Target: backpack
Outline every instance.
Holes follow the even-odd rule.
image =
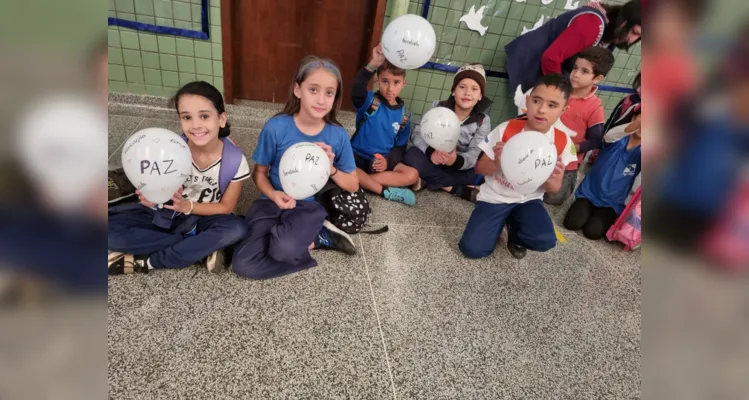
[[[641,243],[641,187],[639,187],[622,213],[608,231],[606,237],[611,241],[618,241],[625,244],[625,252],[638,247]]]
[[[349,234],[364,233],[382,233],[388,230],[388,226],[372,231],[362,232],[362,229],[366,226],[371,210],[369,203],[365,196],[364,192],[360,187],[356,192],[352,193],[342,189],[331,180],[330,180],[321,191],[317,194],[316,198],[318,201],[328,213],[328,220],[340,229]]]
[[[356,127],[355,135],[362,125],[371,117],[377,112],[381,104],[381,102],[377,95],[374,95],[373,99],[366,112],[361,119],[357,120]],[[410,118],[405,106],[405,104],[400,111],[402,111],[398,135],[400,135],[408,124]]]
[[[735,192],[731,196],[725,210],[721,212],[715,224],[707,232],[701,245],[702,252],[709,260],[730,271],[737,271],[749,272],[749,179],[744,178],[738,185]]]

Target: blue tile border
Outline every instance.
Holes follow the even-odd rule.
[[[209,0],[201,0],[201,31],[190,30],[156,25],[109,17],[108,22],[108,26],[119,26],[137,30],[146,31],[159,34],[164,34],[201,39],[209,39],[209,21],[208,16]]]
[[[457,66],[453,66],[445,64],[432,62],[428,62],[420,68],[425,69],[431,69],[454,73],[460,68]],[[635,92],[632,88],[602,85],[598,85],[598,90],[605,91],[629,94]],[[486,75],[489,77],[494,77],[506,79],[509,79],[509,75],[505,72],[486,70]],[[425,0],[422,16],[426,20],[430,6],[431,0]]]

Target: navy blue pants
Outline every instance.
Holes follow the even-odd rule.
[[[508,228],[508,243],[518,245],[530,250],[543,252],[552,249],[556,243],[556,237],[553,224],[541,200],[533,200],[528,202],[519,204],[493,204],[479,201],[471,215],[459,245],[460,250],[466,257],[475,259],[489,256],[495,249],[500,234],[506,223]]]
[[[406,152],[403,160],[405,164],[414,168],[419,172],[419,176],[426,181],[428,189],[433,190],[459,185],[475,185],[477,180],[477,176],[473,168],[466,170],[455,170],[449,167],[433,164],[430,158],[417,147],[412,147]]]
[[[322,227],[327,213],[320,204],[310,201],[297,201],[294,209],[282,210],[270,199],[258,199],[250,208],[244,221],[248,229],[248,235],[235,246],[232,260],[234,272],[241,276],[257,279],[267,279],[281,276],[317,266],[317,262],[310,255],[309,246],[316,238]]]
[[[155,210],[140,205],[123,211],[118,210],[109,212],[108,241],[108,250],[138,255],[149,255],[150,264],[155,268],[185,268],[205,258],[212,253],[235,243],[245,237],[247,229],[241,217],[229,214],[206,216],[188,216],[180,215],[175,217],[171,229],[159,228],[153,224]],[[185,235],[196,223],[197,227],[196,234],[191,236]]]

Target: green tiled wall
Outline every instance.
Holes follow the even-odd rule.
[[[203,80],[211,83],[223,92],[223,69],[221,35],[220,0],[211,0],[209,9],[210,31],[208,40],[202,40],[170,35],[156,34],[110,25],[108,30],[109,70],[109,90],[113,92],[122,92],[163,96],[173,96],[182,85],[195,80]],[[109,0],[109,16],[132,21],[191,30],[201,30],[200,0]]]
[[[467,62],[481,62],[487,70],[504,72],[506,57],[504,46],[520,34],[524,27],[530,29],[542,17],[557,16],[565,11],[566,0],[554,0],[548,5],[544,5],[541,0],[527,0],[523,3],[511,0],[432,0],[427,18],[435,29],[438,42],[432,61],[457,66]],[[447,98],[450,94],[453,74],[430,69],[408,70],[407,84],[401,95],[416,117],[420,116],[432,101]],[[517,110],[512,99],[514,92],[510,91],[507,80],[489,77],[485,93],[494,101],[490,114],[493,127],[517,114]],[[640,69],[640,48],[639,44],[628,53],[616,50],[616,64],[602,84],[631,88],[631,81]],[[487,6],[481,24],[488,27],[484,36],[469,29],[459,20],[474,5],[477,11],[481,6]],[[620,93],[599,91],[599,95],[606,109],[607,116],[624,95]],[[424,0],[409,0],[408,13],[422,15]],[[396,0],[388,0],[384,27],[392,20]],[[610,3],[623,3],[625,0],[614,0]],[[586,0],[580,0],[580,4],[585,4]]]

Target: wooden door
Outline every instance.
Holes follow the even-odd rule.
[[[224,28],[224,53],[229,50],[231,54],[224,54],[225,64],[225,91],[229,102],[234,98],[283,103],[288,99],[290,84],[303,57],[307,55],[315,55],[330,58],[340,67],[343,78],[343,109],[351,109],[351,86],[358,71],[368,60],[372,45],[377,43],[382,27],[382,16],[385,0],[224,0],[222,4],[230,3],[230,7],[224,7],[222,14],[225,22],[229,17],[229,26]],[[378,32],[375,39],[372,32]]]

